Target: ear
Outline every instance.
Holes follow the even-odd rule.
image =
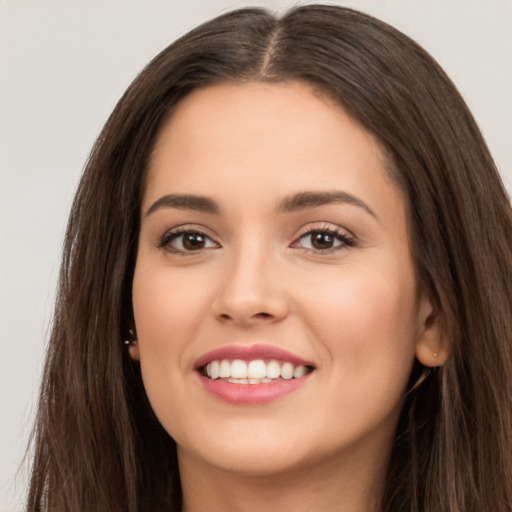
[[[129,334],[128,338],[125,342],[128,348],[128,352],[132,360],[136,361],[140,361],[139,348],[136,332],[134,328],[129,329]]]
[[[433,367],[442,366],[446,361],[450,352],[450,347],[447,339],[441,310],[432,303],[431,299],[425,296],[420,301],[418,324],[418,333],[416,345],[416,357],[421,364],[427,367]]]
[[[130,356],[132,360],[136,361],[140,361],[140,357],[139,350],[138,340],[134,339],[136,340],[131,341],[128,347],[128,351]]]

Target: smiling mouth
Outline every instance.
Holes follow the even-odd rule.
[[[295,365],[291,362],[274,359],[254,359],[246,361],[241,359],[220,359],[213,360],[200,368],[200,374],[208,379],[228,382],[234,384],[246,384],[250,385],[261,384],[267,384],[279,381],[288,380],[299,379],[312,372],[315,369],[309,365]]]

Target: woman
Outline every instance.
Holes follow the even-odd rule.
[[[197,28],[158,55],[132,84],[109,119],[92,152],[71,212],[52,336],[41,397],[29,510],[194,510],[503,511],[512,510],[511,407],[511,351],[512,221],[509,203],[488,150],[464,102],[439,66],[411,40],[385,24],[353,10],[330,6],[304,6],[277,19],[257,8],[232,12]]]

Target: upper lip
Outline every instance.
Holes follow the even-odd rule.
[[[194,369],[198,369],[204,366],[208,363],[214,360],[233,359],[251,360],[258,359],[276,359],[290,362],[296,366],[302,365],[314,367],[313,363],[305,360],[290,352],[279,347],[263,344],[253,344],[251,345],[228,345],[208,352],[200,356],[194,363]]]

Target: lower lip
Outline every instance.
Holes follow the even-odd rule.
[[[311,374],[308,374],[303,377],[297,379],[281,380],[275,380],[274,382],[257,384],[237,384],[219,380],[217,379],[213,380],[200,375],[200,379],[206,391],[216,398],[228,403],[239,405],[256,405],[269,403],[285,396],[295,391],[308,381]]]

